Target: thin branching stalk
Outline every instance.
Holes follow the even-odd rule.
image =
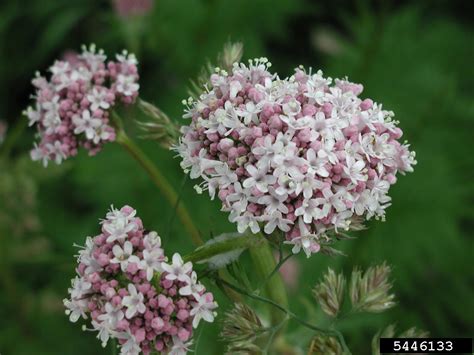
[[[287,261],[295,254],[288,254],[287,256],[283,257],[281,257],[279,261],[276,265],[272,272],[265,278],[257,289],[257,291],[259,291],[264,287],[265,287],[268,281],[279,271],[286,261]]]
[[[147,173],[171,206],[176,207],[176,213],[185,228],[189,234],[194,244],[198,246],[203,244],[200,234],[197,228],[194,224],[187,210],[182,203],[178,205],[179,197],[175,190],[158,168],[156,166],[136,144],[128,136],[120,125],[116,124],[117,132],[117,142],[129,152],[131,156],[137,160]],[[114,111],[113,116],[116,123],[121,121],[119,117]]]
[[[321,328],[310,323],[302,319],[292,312],[286,308],[270,299],[257,295],[251,293],[245,290],[222,279],[218,279],[219,282],[231,289],[248,297],[271,305],[278,309],[302,325],[314,331],[325,335],[334,336],[337,338],[344,350],[344,354],[350,355],[351,353],[341,332],[335,329],[327,329]]]

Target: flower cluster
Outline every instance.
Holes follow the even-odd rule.
[[[396,182],[396,174],[413,171],[412,165],[416,164],[414,152],[410,152],[408,144],[400,142],[402,132],[393,119],[393,112],[384,110],[370,99],[361,99],[362,85],[324,77],[321,71],[314,73],[299,67],[291,77],[282,79],[269,71],[270,63],[264,58],[249,61],[249,65],[235,63],[230,73],[218,68],[198,100],[189,99],[185,101],[186,111],[184,118],[192,118],[190,125],[182,127],[182,138],[175,148],[182,159],[181,167],[194,179],[200,177],[205,180],[195,188],[199,191],[207,189],[212,199],[217,195],[222,202],[224,211],[230,212],[229,220],[237,224],[239,233],[249,229],[255,234],[261,230],[270,235],[276,228],[284,232],[295,253],[302,249],[308,256],[320,250],[321,238],[327,238],[327,231],[347,230],[355,219],[384,218],[385,208],[390,205],[389,187]]]
[[[146,232],[134,209],[126,206],[118,210],[112,208],[102,223],[102,233],[93,238],[87,238],[85,247],[80,250],[78,257],[77,275],[72,281],[72,286],[69,290],[70,298],[64,300],[70,320],[75,323],[80,317],[91,318],[92,330],[97,331],[97,336],[105,347],[110,337],[118,339],[121,349],[121,354],[133,355],[141,352],[148,354],[153,351],[165,352],[174,355],[185,354],[190,345],[193,328],[197,327],[201,319],[210,322],[214,321],[216,304],[211,293],[199,282],[190,262],[184,263],[179,254],[174,254],[171,263],[167,263],[160,239],[156,232]]]
[[[97,50],[93,44],[89,48],[83,47],[83,52],[73,60],[65,61],[56,61],[49,69],[51,76],[49,80],[38,73],[32,82],[36,90],[34,97],[35,105],[25,111],[30,126],[36,125],[39,139],[31,153],[32,160],[41,160],[46,167],[49,160],[53,160],[58,164],[68,157],[76,155],[79,147],[85,147],[91,155],[97,153],[104,143],[115,140],[115,130],[109,123],[109,114],[114,105],[119,101],[125,104],[133,103],[138,95],[139,86],[138,81],[137,61],[134,55],[124,52],[116,56],[117,61],[106,61],[106,57],[102,50]]]

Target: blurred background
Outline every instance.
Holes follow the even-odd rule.
[[[311,296],[311,289],[328,266],[349,272],[355,264],[364,267],[386,260],[393,266],[394,289],[400,304],[382,315],[360,315],[341,322],[340,326],[354,354],[369,354],[371,337],[381,328],[395,322],[400,331],[414,326],[427,330],[435,337],[464,337],[473,335],[474,294],[473,251],[474,210],[474,163],[472,147],[474,135],[474,10],[472,1],[439,1],[181,0],[34,0],[3,0],[0,5],[0,140],[7,137],[0,149],[0,280],[0,351],[1,355],[38,354],[107,354],[93,332],[82,332],[79,324],[70,324],[61,305],[74,274],[74,243],[83,244],[86,236],[98,234],[98,221],[111,206],[134,205],[147,227],[162,234],[167,252],[190,252],[193,247],[177,222],[169,224],[173,214],[144,172],[118,145],[110,144],[96,157],[90,159],[84,152],[60,166],[43,167],[29,160],[28,152],[32,145],[33,130],[23,130],[21,111],[28,105],[33,90],[30,81],[36,70],[44,71],[56,59],[78,51],[81,44],[95,43],[110,55],[124,48],[136,53],[140,63],[141,97],[155,104],[179,122],[183,110],[181,99],[186,98],[189,79],[195,78],[206,61],[214,59],[227,40],[242,41],[245,47],[244,59],[265,56],[272,61],[274,70],[286,77],[299,64],[323,70],[330,77],[347,77],[365,86],[364,95],[384,104],[384,108],[393,110],[419,160],[414,173],[404,177],[392,188],[393,206],[388,209],[386,222],[371,222],[368,230],[357,233],[357,239],[337,244],[349,256],[333,258],[317,254],[308,260],[301,255],[294,259],[287,273],[290,277],[291,309],[307,316],[310,322],[324,324],[326,320]],[[177,159],[153,142],[138,142],[175,184],[205,238],[233,230],[217,202],[210,202],[207,196],[196,194],[189,182],[185,181]],[[215,340],[221,324],[217,322],[204,328],[195,338],[197,354],[223,354],[224,344]],[[290,340],[307,349],[312,335],[290,322]],[[222,312],[231,306],[214,287]],[[131,135],[137,134],[134,122],[128,122]]]

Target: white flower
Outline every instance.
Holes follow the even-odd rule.
[[[190,281],[187,285],[180,288],[179,290],[179,294],[183,296],[193,295],[194,299],[199,299],[200,295],[205,289],[203,285],[197,281],[197,276],[196,272],[193,271],[191,274]]]
[[[110,127],[106,125],[103,124],[96,130],[95,135],[92,140],[95,145],[96,143],[96,145],[100,143],[100,141],[105,141],[109,140],[111,136]]]
[[[67,73],[70,69],[70,64],[68,63],[69,62],[56,60],[54,64],[49,69],[53,75],[54,76],[61,76]]]
[[[93,328],[99,332],[97,336],[97,338],[101,341],[101,345],[105,348],[110,337],[110,336],[115,334],[114,330],[112,329],[111,328],[110,324],[106,322],[98,322],[94,320],[93,319],[91,323],[93,327]]]
[[[141,349],[136,340],[134,336],[130,331],[130,330],[125,331],[127,332],[122,332],[117,334],[117,338],[124,340],[126,340],[124,344],[122,344],[120,349],[121,349],[120,355],[139,355]]]
[[[328,162],[327,158],[324,154],[322,150],[319,150],[317,154],[313,149],[308,149],[306,155],[307,153],[307,160],[309,164],[309,171],[319,175],[320,176],[324,177],[328,177],[329,176],[329,172],[327,170],[325,166]]]
[[[266,166],[269,168],[275,156],[281,153],[284,148],[284,143],[280,140],[276,140],[273,143],[273,136],[268,135],[264,138],[262,146],[256,146],[252,148],[252,153],[261,158],[258,161],[259,166]]]
[[[33,109],[31,106],[26,109],[26,111],[24,111],[24,113],[27,117],[29,121],[29,124],[28,124],[30,127],[36,123],[40,121],[41,117],[41,109],[38,104],[37,105],[36,109]]]
[[[213,322],[215,317],[217,313],[213,310],[218,307],[217,303],[213,300],[211,293],[205,293],[198,298],[197,302],[191,303],[192,307],[190,314],[193,318],[193,328],[197,328],[201,319],[202,319],[208,322]]]
[[[162,272],[163,270],[161,265],[164,259],[165,259],[163,249],[159,248],[155,248],[150,250],[147,249],[143,250],[143,259],[140,263],[140,268],[146,271],[146,277],[148,281],[151,281],[155,272]]]
[[[98,320],[99,320],[104,323],[107,323],[110,329],[115,329],[117,326],[118,322],[124,318],[124,314],[122,310],[122,307],[118,306],[114,306],[109,302],[108,301],[105,305],[105,313],[103,313],[98,316]]]
[[[290,220],[283,218],[283,214],[279,211],[275,211],[270,215],[265,218],[267,222],[264,228],[264,232],[267,234],[272,234],[276,227],[277,227],[282,231],[287,233],[290,229],[290,224],[294,224]]]
[[[101,49],[97,50],[96,46],[95,44],[91,44],[88,48],[86,46],[82,46],[82,52],[80,56],[79,54],[79,58],[82,59],[88,63],[91,68],[92,71],[96,71],[101,63],[104,63],[106,59],[106,55],[105,55],[103,50]]]
[[[237,109],[236,112],[237,115],[243,118],[244,124],[248,125],[251,122],[259,123],[258,114],[259,113],[260,113],[262,109],[262,105],[260,103],[256,105],[254,102],[250,101],[245,104],[243,109]]]
[[[304,176],[301,182],[297,183],[294,191],[298,196],[302,191],[304,199],[310,199],[313,195],[315,191],[320,190],[324,187],[324,183],[319,179],[315,177],[315,173],[310,170]]]
[[[279,211],[285,214],[289,212],[288,207],[283,203],[287,200],[288,196],[286,193],[282,194],[278,194],[271,185],[268,189],[268,194],[263,196],[258,199],[258,203],[266,206],[266,212],[271,215],[275,212]]]
[[[87,95],[87,100],[90,102],[91,106],[91,110],[94,111],[98,109],[102,109],[106,110],[110,107],[110,103],[106,100],[108,93],[107,95],[107,90],[104,89],[100,90],[98,88],[94,87],[91,92],[91,93]]]
[[[63,150],[62,145],[60,141],[55,141],[54,144],[48,143],[45,146],[46,149],[49,157],[54,157],[55,163],[59,165],[59,163],[60,165],[65,158],[66,160],[66,156]],[[44,159],[43,162],[44,164]]]
[[[285,241],[285,244],[293,244],[292,253],[296,254],[303,250],[307,257],[311,256],[312,253],[319,251],[320,247],[315,234],[310,233],[306,224],[299,217],[298,223],[300,231],[300,236],[292,239],[289,241]]]
[[[119,62],[129,66],[136,65],[138,64],[138,61],[136,57],[133,53],[128,53],[128,51],[127,50],[123,50],[121,54],[118,54],[117,53],[116,58]]]
[[[231,81],[229,87],[229,95],[231,99],[234,99],[237,95],[240,90],[242,90],[242,86],[240,82],[238,81]]]
[[[113,221],[115,221],[121,219],[125,219],[127,223],[133,218],[136,216],[136,211],[135,209],[131,209],[129,213],[124,212],[121,210],[115,209],[112,204],[110,210],[110,211],[107,212],[106,216],[106,220]]]
[[[303,166],[305,163],[304,159],[300,158],[297,153],[298,150],[294,142],[291,142],[287,144],[282,152],[274,157],[273,161],[275,167],[273,175],[278,176],[281,174],[287,174],[293,177],[300,176],[301,174],[299,167]]]
[[[88,282],[81,277],[76,276],[72,281],[72,288],[67,289],[71,295],[71,298],[76,299],[81,299],[83,295],[87,294],[91,290],[92,284]]]
[[[88,140],[92,140],[95,138],[97,129],[102,125],[102,119],[92,117],[89,110],[84,110],[81,116],[75,114],[72,118],[72,121],[75,126],[74,133],[77,134],[85,133],[85,135]]]
[[[249,197],[250,194],[248,189],[244,189],[238,181],[233,184],[234,192],[228,195],[226,199],[229,204],[232,205],[232,209],[239,213],[241,213],[245,211],[248,205],[248,201]]]
[[[143,242],[145,248],[150,250],[161,247],[161,239],[155,231],[152,231],[145,235]]]
[[[215,170],[216,172],[216,176],[218,176],[218,186],[221,188],[227,188],[228,186],[237,182],[237,175],[231,170],[227,164],[221,164],[223,165],[216,166]]]
[[[124,241],[123,248],[117,244],[113,246],[112,250],[114,258],[109,261],[112,263],[116,263],[120,264],[122,271],[126,272],[129,263],[136,263],[137,266],[141,265],[141,261],[136,255],[132,255],[133,253],[133,244],[129,241]]]
[[[350,179],[352,183],[357,184],[359,180],[360,181],[366,181],[368,177],[367,178],[366,172],[367,170],[364,161],[360,160],[355,160],[352,156],[348,155],[346,157],[346,166],[344,166],[344,172],[346,177]]]
[[[136,230],[137,226],[134,222],[130,221],[130,218],[126,217],[122,217],[117,219],[109,220],[104,222],[103,227],[106,232],[110,234],[107,238],[106,242],[110,243],[116,240],[122,241],[127,237],[128,233],[132,232],[132,231]]]
[[[136,81],[135,77],[131,76],[127,76],[122,74],[119,74],[117,78],[117,92],[121,93],[125,96],[131,96],[135,94],[139,89],[139,85]]]
[[[291,175],[287,172],[283,172],[279,175],[278,180],[278,187],[276,190],[277,194],[283,195],[285,194],[290,195],[303,188],[304,175],[300,173],[295,174],[296,170]]]
[[[64,306],[67,308],[65,312],[69,317],[70,321],[74,323],[81,317],[84,319],[87,319],[86,311],[88,311],[87,304],[87,300],[81,299],[71,299],[73,300],[64,299],[63,302]]]
[[[42,108],[45,110],[44,117],[42,121],[43,126],[46,128],[46,134],[53,134],[61,123],[61,119],[59,115],[59,95],[55,95],[51,100],[47,101],[42,104]]]
[[[181,257],[178,253],[175,253],[172,258],[172,264],[162,263],[163,271],[167,272],[166,279],[171,280],[177,280],[183,282],[190,282],[190,277],[189,275],[192,270],[192,263],[190,262],[184,263]]]
[[[293,98],[291,100],[283,104],[282,108],[285,115],[291,117],[296,116],[301,110],[301,106],[300,102]]]
[[[44,167],[47,167],[49,160],[49,156],[45,151],[45,150],[38,146],[36,142],[34,144],[34,148],[31,150],[30,155],[30,156],[33,161],[37,161],[42,160],[42,163]]]
[[[222,164],[222,162],[217,161],[206,158],[208,152],[204,149],[200,149],[198,156],[194,156],[190,158],[187,162],[183,161],[180,166],[186,171],[188,167],[191,167],[190,176],[193,179],[195,179],[202,175],[205,171],[213,169]]]
[[[249,188],[254,186],[262,192],[268,192],[268,184],[274,184],[276,181],[276,177],[272,175],[267,175],[267,169],[263,168],[258,168],[253,165],[246,165],[246,169],[250,176],[243,182],[243,188]]]
[[[132,318],[135,314],[139,313],[143,314],[146,310],[146,306],[143,302],[144,296],[141,292],[137,292],[136,288],[131,282],[128,286],[129,295],[122,298],[122,305],[127,308],[125,315],[128,319]]]
[[[202,124],[207,126],[208,128],[205,133],[215,133],[217,132],[222,135],[228,135],[236,128],[237,128],[243,125],[238,118],[235,110],[232,104],[228,100],[224,105],[224,109],[220,108],[216,110],[209,120],[206,121],[202,121]]]
[[[315,199],[309,199],[303,201],[302,205],[295,210],[295,216],[303,216],[304,223],[312,223],[313,219],[317,220],[323,218],[328,214],[329,210],[326,208],[320,208],[322,202],[321,199],[313,198]]]
[[[353,211],[358,215],[363,215],[367,209],[372,211],[376,210],[378,206],[378,202],[377,201],[371,193],[370,190],[367,189],[354,196],[353,197]]]
[[[168,355],[186,355],[189,350],[189,348],[192,344],[192,340],[185,343],[178,338],[177,336],[172,336],[172,341],[173,345]]]
[[[229,220],[232,222],[236,222],[237,224],[237,229],[239,233],[243,233],[249,228],[254,235],[260,231],[260,227],[258,221],[258,220],[254,215],[249,212],[246,212],[241,215],[234,216],[233,214],[229,214]]]

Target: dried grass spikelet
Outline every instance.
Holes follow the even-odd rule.
[[[220,336],[221,340],[227,343],[227,349],[226,354],[258,354],[262,352],[259,346],[255,344],[256,339],[267,330],[263,326],[261,321],[255,312],[248,306],[242,303],[236,303],[233,309],[226,313],[223,322],[223,327]]]
[[[308,355],[342,355],[343,351],[340,344],[336,338],[328,336],[320,335],[316,335],[313,339],[308,350]]]
[[[135,121],[143,133],[141,138],[157,141],[163,148],[168,149],[178,141],[179,134],[179,126],[175,123],[162,111],[154,105],[143,100],[139,100],[138,105],[139,109],[150,119],[144,122],[140,121]]]
[[[196,80],[191,80],[190,85],[188,92],[189,95],[194,98],[198,98],[201,93],[203,88],[209,83],[209,79],[211,75],[215,72],[216,67],[224,70],[229,72],[232,68],[234,63],[239,63],[243,55],[243,43],[239,42],[232,42],[228,41],[224,46],[221,52],[217,55],[217,59],[215,63],[211,63],[211,61],[207,61],[206,65],[202,69],[199,75]]]
[[[337,274],[330,268],[328,268],[328,272],[324,276],[323,280],[318,284],[317,284],[313,290],[313,294],[316,299],[319,303],[323,311],[327,314],[332,317],[336,317],[340,310],[344,299],[344,293],[346,282],[343,274]]]
[[[392,285],[389,281],[389,277],[392,269],[384,262],[383,264],[368,268],[364,274],[360,269],[354,269],[351,277],[349,291],[352,304],[354,311],[362,311],[375,313],[379,313],[391,308],[395,305],[395,295],[390,292]]]
[[[227,42],[224,47],[221,53],[219,53],[217,62],[218,66],[226,70],[230,70],[234,63],[240,62],[243,55],[243,44],[240,42]]]

